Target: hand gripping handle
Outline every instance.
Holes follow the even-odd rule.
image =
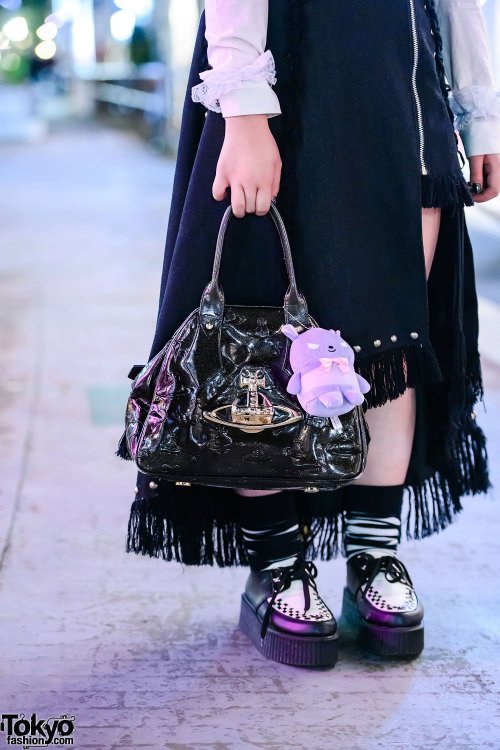
[[[226,231],[230,220],[235,216],[229,204],[222,218],[217,239],[211,280],[205,288],[202,295],[200,305],[200,323],[207,332],[215,330],[219,327],[222,321],[224,310],[224,294],[219,282],[219,275],[222,252]],[[309,326],[308,310],[305,298],[297,289],[294,269],[289,241],[282,218],[273,201],[271,201],[269,213],[278,231],[282,247],[289,284],[284,300],[284,308],[287,323]]]

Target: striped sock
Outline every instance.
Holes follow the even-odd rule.
[[[379,486],[357,485],[350,485],[344,489],[346,500],[345,504],[346,510],[344,530],[344,543],[347,560],[361,552],[367,552],[376,557],[387,555],[395,556],[401,537],[401,511],[403,495],[403,485],[383,487]]]
[[[276,524],[264,529],[249,529],[242,526],[243,538],[252,571],[270,569],[279,565],[281,567],[292,566],[301,549],[301,545],[298,523],[292,524],[287,520]]]
[[[303,542],[299,527],[293,494],[285,491],[278,494],[256,497],[240,497],[240,510],[239,515],[245,548],[249,561],[250,568],[256,571],[292,565],[303,549]]]
[[[348,516],[344,535],[347,559],[361,552],[368,552],[376,557],[387,555],[395,556],[400,539],[400,519],[394,516],[386,517],[375,517],[360,512],[352,511]]]

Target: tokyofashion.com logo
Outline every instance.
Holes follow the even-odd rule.
[[[0,718],[0,731],[6,735],[7,746],[17,746],[25,748],[29,748],[34,746],[43,747],[51,745],[60,746],[72,746],[74,741],[72,736],[75,729],[75,717],[63,714],[57,718],[38,718],[36,713],[32,713],[29,718],[22,713],[1,713]]]

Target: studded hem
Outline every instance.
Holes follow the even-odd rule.
[[[402,395],[406,389],[428,383],[437,383],[443,381],[443,376],[431,344],[424,345],[419,343],[414,345],[398,347],[385,351],[364,356],[358,355],[356,362],[356,370],[370,383],[371,389],[365,396],[367,404],[369,408],[377,407]]]

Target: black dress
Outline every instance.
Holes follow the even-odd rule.
[[[483,395],[478,348],[478,323],[473,258],[463,207],[475,205],[462,173],[443,74],[439,30],[432,0],[387,0],[382,4],[364,0],[270,0],[267,45],[276,61],[276,91],[283,113],[268,120],[283,161],[281,184],[276,203],[287,227],[299,286],[318,325],[338,329],[357,352],[356,368],[372,385],[367,397],[369,406],[379,406],[414,386],[417,396],[417,419],[413,449],[407,479],[406,538],[422,538],[445,528],[460,510],[463,495],[487,492],[489,485],[484,435],[475,420],[474,405]],[[223,116],[191,100],[191,89],[208,66],[204,11],[200,20],[186,92],[166,242],[157,325],[150,358],[160,350],[191,311],[198,306],[202,290],[209,279],[219,224],[231,198],[216,202],[211,191],[225,130]],[[206,564],[223,566],[248,565],[238,520],[239,499],[232,489],[178,486],[140,474],[128,526],[127,551],[195,565]],[[287,282],[277,233],[269,216],[246,215],[228,226],[220,281],[228,304],[282,305]],[[344,551],[340,532],[344,508],[341,490],[310,494],[294,492],[303,531],[306,558],[329,559]],[[442,207],[438,241],[430,277],[426,280],[421,225],[421,207]]]

